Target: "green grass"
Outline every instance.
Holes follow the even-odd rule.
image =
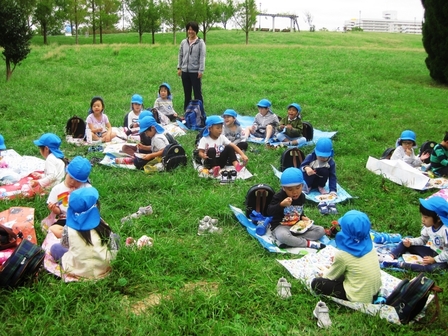
[[[96,282],[66,284],[43,272],[35,286],[10,292],[1,291],[3,331],[4,335],[149,335],[381,335],[425,333],[442,334],[448,326],[443,318],[428,326],[397,326],[329,302],[333,328],[328,331],[320,331],[311,315],[317,300],[276,261],[295,256],[270,254],[248,235],[230,212],[228,203],[242,208],[246,191],[255,183],[267,183],[279,190],[279,184],[269,165],[278,166],[281,152],[260,148],[260,154],[249,153],[249,170],[255,174],[252,179],[225,186],[200,178],[190,165],[175,172],[149,176],[139,172],[95,166],[90,177],[101,194],[102,216],[121,237],[148,235],[154,238],[154,248],[137,251],[122,248],[113,264],[113,273],[106,279]],[[262,98],[270,99],[277,114],[284,117],[288,103],[297,102],[302,106],[303,117],[320,130],[337,131],[334,142],[339,183],[357,199],[338,206],[340,214],[354,208],[366,212],[376,230],[416,236],[421,232],[417,198],[430,196],[434,191],[419,192],[399,186],[368,171],[365,166],[369,155],[379,157],[385,148],[392,146],[403,129],[416,131],[418,144],[428,139],[440,141],[447,127],[441,121],[446,109],[446,87],[439,86],[431,80],[424,63],[426,55],[421,44],[421,36],[359,33],[251,33],[249,46],[244,44],[244,34],[239,31],[211,31],[207,37],[207,57],[203,85],[206,114],[219,114],[229,107],[244,115],[256,115],[256,102]],[[176,73],[178,44],[185,33],[178,33],[176,46],[172,44],[172,34],[157,34],[156,45],[150,45],[150,35],[144,35],[144,44],[139,45],[137,34],[104,35],[104,45],[91,45],[92,39],[80,38],[80,46],[73,45],[73,38],[58,36],[49,38],[50,46],[42,46],[42,37],[34,37],[31,54],[15,71],[9,82],[0,81],[0,133],[4,135],[7,146],[24,155],[40,155],[32,141],[45,132],[53,132],[64,138],[65,122],[73,115],[85,116],[92,96],[103,95],[107,113],[113,125],[121,125],[132,95],[137,92],[144,97],[146,106],[151,106],[156,97],[158,85],[166,80],[172,87],[175,109],[179,112],[183,103],[182,84]],[[221,236],[200,237],[196,235],[198,220],[206,214],[217,218],[224,232]],[[17,205],[35,207],[37,225],[48,213],[44,198],[1,202],[1,210]],[[152,204],[155,213],[122,227],[119,219],[146,204]],[[281,275],[292,281],[292,298],[285,301],[277,299],[275,285]],[[321,216],[314,203],[308,203],[305,212],[318,224],[326,227],[339,216]],[[63,149],[68,157],[86,154],[86,148],[63,143]],[[191,154],[195,133],[190,133],[178,139]],[[437,285],[448,288],[445,274],[434,274]],[[448,314],[446,293],[441,297],[442,317]],[[411,277],[413,273],[397,273],[398,278]],[[39,242],[44,235],[37,229]],[[304,148],[306,154],[313,148]],[[5,79],[4,68],[0,73]]]

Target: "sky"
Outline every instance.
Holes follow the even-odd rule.
[[[363,18],[376,19],[383,19],[382,11],[397,11],[397,20],[414,20],[421,22],[424,15],[424,9],[420,0],[256,0],[257,8],[261,8],[261,12],[272,14],[293,14],[299,16],[298,23],[301,30],[308,30],[309,26],[304,20],[306,11],[314,17],[313,23],[317,30],[324,27],[332,31],[339,27],[341,30],[346,20]],[[275,18],[275,28],[283,29],[290,26],[290,20],[286,18]],[[260,23],[262,28],[272,28],[272,18],[262,17],[259,23],[257,20],[257,28]]]

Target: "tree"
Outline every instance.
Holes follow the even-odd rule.
[[[33,23],[40,25],[41,34],[43,34],[44,44],[48,44],[47,40],[47,36],[50,30],[53,30],[55,26],[59,26],[59,30],[62,25],[62,21],[58,20],[58,16],[56,14],[57,8],[54,0],[39,0],[36,6],[33,17]]]
[[[238,4],[234,17],[236,24],[245,32],[246,38],[246,44],[248,44],[249,38],[249,31],[253,29],[254,25],[256,24],[256,20],[258,12],[256,5],[255,0],[243,0],[243,2]]]
[[[423,40],[423,45],[428,55],[425,61],[427,67],[430,73],[431,78],[440,83],[448,84],[448,10],[448,2],[445,0],[422,0],[422,4],[425,9],[424,20],[422,28]]]
[[[235,15],[236,9],[233,0],[227,0],[226,2],[220,1],[219,3],[220,11],[219,9],[220,15],[219,22],[223,24],[224,29],[227,29],[227,22]]]
[[[221,8],[218,3],[212,0],[201,0],[200,6],[197,10],[197,14],[198,14],[197,18],[201,32],[203,33],[203,39],[206,43],[206,34],[215,23],[220,21],[221,16],[220,12]]]
[[[88,22],[86,19],[87,15],[87,0],[67,0],[66,5],[64,10],[66,11],[69,22],[70,20],[70,24],[72,31],[75,31],[75,43],[78,44],[78,40],[79,34],[78,35],[79,27],[82,23]],[[73,24],[76,28],[73,30]]]
[[[0,46],[4,49],[2,53],[2,57],[5,61],[6,65],[6,80],[8,81],[16,67],[18,65],[26,58],[30,51],[30,44],[32,36],[32,31],[30,26],[28,23],[28,16],[22,7],[15,0],[0,0]]]
[[[176,33],[181,21],[181,14],[184,9],[182,6],[182,0],[163,0],[165,1],[161,4],[162,8],[162,13],[163,17],[168,25],[172,28],[173,34],[173,44],[176,44]]]
[[[152,38],[152,44],[155,44],[155,33],[160,30],[161,26],[162,8],[162,6],[154,1],[155,0],[149,0],[149,4],[146,15],[147,19],[147,27],[149,32],[151,32]]]
[[[120,2],[117,0],[97,0],[97,9],[98,15],[97,17],[100,36],[100,43],[102,43],[103,31],[105,29],[110,30],[114,29],[114,25],[119,22],[119,17],[118,12],[120,8]]]
[[[139,43],[142,43],[142,36],[144,32],[152,32],[152,43],[155,44],[155,32],[160,29],[161,21],[160,19],[161,15],[162,6],[158,4],[153,0],[126,0],[126,4],[128,8],[128,12],[132,15],[132,23],[134,27],[137,31],[139,35]]]

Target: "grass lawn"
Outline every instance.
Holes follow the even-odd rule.
[[[6,335],[338,335],[405,335],[424,334],[439,335],[447,331],[447,321],[442,318],[430,325],[397,326],[325,300],[329,306],[333,327],[327,331],[318,328],[311,314],[319,298],[312,295],[275,260],[288,259],[296,256],[270,254],[248,235],[229,210],[229,204],[242,208],[246,192],[253,184],[266,183],[279,190],[279,182],[269,165],[279,166],[281,152],[260,147],[257,154],[249,151],[248,167],[255,177],[225,187],[198,177],[192,166],[150,177],[139,171],[120,170],[96,165],[91,174],[93,185],[99,190],[102,216],[121,237],[149,235],[154,238],[154,248],[138,250],[122,248],[113,264],[113,273],[102,281],[66,284],[42,271],[36,286],[11,291],[0,290],[2,331]],[[416,131],[418,145],[427,140],[441,141],[447,128],[441,121],[446,112],[447,88],[433,83],[425,65],[426,54],[421,43],[421,37],[402,34],[309,32],[295,33],[254,32],[250,34],[250,45],[244,45],[244,33],[236,31],[212,31],[207,36],[207,57],[203,83],[204,103],[208,115],[219,114],[231,107],[244,116],[257,114],[256,104],[262,97],[272,100],[274,112],[284,118],[287,105],[295,101],[302,106],[303,118],[319,130],[338,132],[334,139],[338,181],[355,199],[337,207],[340,213],[355,209],[367,212],[375,230],[417,236],[420,232],[419,198],[427,197],[436,191],[419,192],[399,186],[368,171],[365,167],[368,156],[379,157],[385,148],[393,146],[401,131],[409,129]],[[150,44],[150,35],[144,35],[144,44],[139,45],[137,34],[104,35],[104,44],[91,45],[92,37],[80,37],[80,45],[74,45],[74,38],[59,36],[49,38],[49,46],[42,46],[42,37],[34,37],[31,53],[15,71],[9,82],[0,81],[0,133],[4,135],[7,146],[22,155],[39,155],[38,148],[31,142],[47,131],[63,137],[66,121],[74,114],[85,118],[92,96],[101,95],[105,102],[105,111],[114,126],[121,126],[133,93],[142,94],[146,108],[156,100],[159,83],[167,82],[171,84],[176,112],[182,112],[183,94],[181,81],[176,74],[178,45],[185,33],[179,33],[174,46],[171,34],[157,34],[155,46]],[[0,211],[16,205],[34,207],[39,243],[44,239],[38,224],[48,214],[45,197],[1,202]],[[223,235],[197,236],[198,220],[206,215],[218,218]],[[337,215],[321,216],[315,203],[307,203],[306,214],[318,224],[327,227]],[[280,301],[276,294],[276,282],[282,275],[292,282],[292,298]],[[155,213],[122,226],[119,219],[151,203]],[[85,155],[89,158],[97,154],[87,154],[87,149],[64,143],[62,147],[66,156]],[[178,139],[189,155],[193,149],[195,131]],[[440,287],[448,288],[447,274],[435,274],[431,276]],[[448,314],[447,293],[440,295],[442,317]],[[399,278],[414,277],[413,273],[395,273]],[[310,153],[313,148],[305,147],[303,152]],[[6,77],[4,66],[0,75]]]

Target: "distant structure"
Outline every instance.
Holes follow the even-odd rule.
[[[290,32],[294,31],[295,27],[297,27],[297,31],[301,32],[297,21],[298,17],[297,15],[276,14],[259,13],[261,14],[257,14],[259,21],[261,17],[272,17],[272,27],[271,31],[273,32],[280,31],[280,29],[275,29],[275,19],[276,17],[283,18],[290,18],[290,26],[289,30]],[[256,30],[256,27],[254,27],[254,30]],[[259,29],[262,30],[266,30],[264,29]],[[269,29],[265,29],[268,30],[269,32]]]
[[[351,28],[358,27],[369,32],[386,32],[397,33],[420,34],[422,33],[422,22],[418,22],[416,19],[412,20],[397,20],[397,11],[383,11],[383,19],[369,19],[358,17],[360,18],[345,21],[344,26],[344,30],[349,31],[353,29]]]

